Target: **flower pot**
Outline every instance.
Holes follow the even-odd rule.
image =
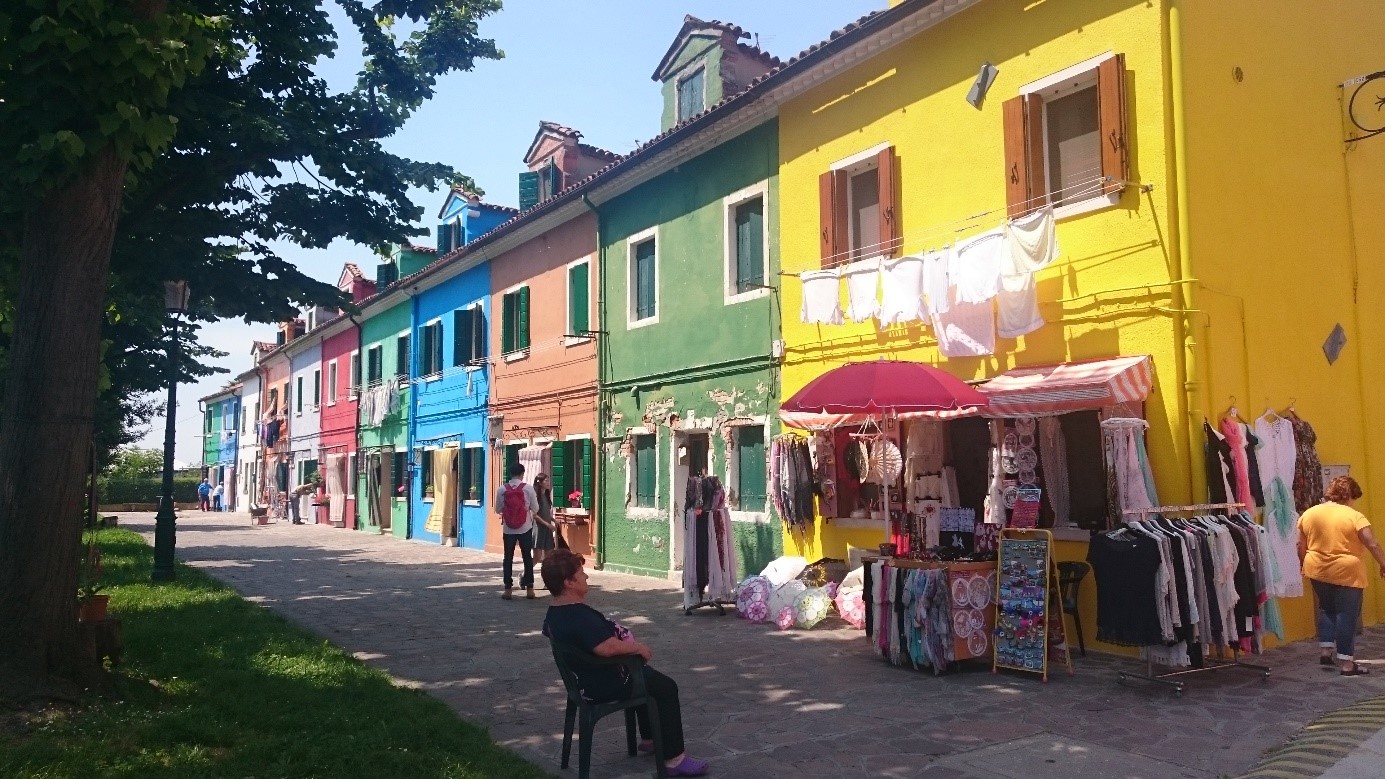
[[[106,620],[109,595],[103,594],[95,594],[86,597],[79,602],[79,622],[98,622]]]
[[[883,543],[879,545],[879,552],[882,557],[894,557],[896,552],[896,545],[893,543]]]

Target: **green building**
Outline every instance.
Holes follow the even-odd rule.
[[[682,567],[686,484],[691,475],[716,475],[726,488],[741,573],[758,570],[781,553],[781,530],[768,501],[766,470],[770,433],[775,428],[779,378],[775,347],[779,334],[777,203],[777,121],[772,119],[712,143],[709,150],[675,164],[656,159],[657,175],[599,204],[602,355],[599,376],[603,474],[602,561],[607,569],[673,578]],[[739,42],[740,28],[689,18],[654,76],[665,84],[665,124],[681,125],[697,116],[725,90],[729,94],[773,65],[771,57]]]

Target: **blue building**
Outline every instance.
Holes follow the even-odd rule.
[[[456,250],[517,214],[514,209],[482,203],[473,193],[453,189],[439,213],[439,261],[422,274],[411,296],[412,349],[410,375],[414,405],[410,418],[410,446],[415,477],[411,482],[410,538],[480,549],[484,547],[488,500],[485,488],[485,460],[490,377],[487,331],[490,320],[490,267],[482,257],[456,257]],[[411,279],[405,277],[400,284],[407,287]]]

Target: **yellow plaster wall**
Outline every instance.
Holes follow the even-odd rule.
[[[1379,315],[1385,301],[1385,135],[1346,147],[1338,85],[1349,78],[1385,69],[1385,52],[1378,35],[1385,26],[1385,5],[1375,0],[1343,0],[1326,13],[1312,4],[1275,3],[1272,10],[1253,0],[1223,0],[1214,3],[1180,2],[1187,88],[1189,241],[1194,273],[1202,281],[1195,292],[1201,330],[1205,414],[1219,418],[1235,398],[1246,420],[1294,401],[1300,414],[1314,426],[1323,462],[1348,464],[1367,494],[1360,508],[1375,521],[1377,536],[1385,533],[1385,464],[1376,448],[1381,413],[1385,408],[1385,324]],[[1291,639],[1312,635],[1310,597],[1282,602]],[[1385,590],[1373,572],[1363,617],[1368,624],[1385,619]],[[1320,347],[1337,322],[1345,328],[1349,341],[1339,361],[1329,366]]]
[[[1154,187],[1148,194],[1129,189],[1116,207],[1059,221],[1060,259],[1038,277],[1038,296],[1048,326],[1020,340],[999,339],[993,357],[949,360],[940,356],[929,328],[911,327],[879,333],[873,320],[860,325],[824,326],[800,323],[801,286],[792,279],[783,284],[785,357],[783,391],[786,398],[826,370],[847,362],[887,357],[935,364],[964,379],[991,377],[1016,366],[1140,354],[1154,357],[1156,383],[1147,408],[1151,457],[1161,498],[1182,502],[1189,497],[1187,449],[1169,281],[1178,273],[1170,222],[1165,123],[1161,8],[1124,0],[1064,3],[986,2],[858,66],[782,108],[780,116],[782,263],[789,274],[819,267],[818,177],[834,162],[888,140],[898,154],[900,218],[906,254],[1000,225],[1005,204],[1002,105],[1021,85],[1108,51],[1125,53],[1133,178]],[[875,548],[883,530],[850,529],[818,522],[808,537],[787,533],[785,551],[809,557],[844,556],[847,545]],[[999,74],[980,111],[963,99],[984,60],[999,66]],[[1085,544],[1061,544],[1064,559],[1084,557]],[[985,210],[994,212],[971,223],[956,221]]]

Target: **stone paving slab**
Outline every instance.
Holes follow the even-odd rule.
[[[834,618],[812,631],[783,631],[704,610],[684,617],[677,588],[663,580],[592,571],[591,605],[630,626],[654,651],[654,665],[680,683],[688,751],[712,759],[716,776],[968,776],[999,769],[1004,760],[1031,753],[1041,762],[1045,744],[1080,744],[1100,757],[1090,769],[1075,761],[1065,766],[1064,777],[1103,776],[1111,749],[1128,755],[1128,766],[1167,765],[1186,777],[1213,777],[1246,771],[1267,751],[1327,712],[1385,692],[1385,673],[1348,679],[1316,664],[1316,645],[1306,641],[1271,651],[1259,659],[1275,668],[1270,680],[1236,669],[1189,677],[1182,698],[1160,685],[1117,682],[1118,671],[1143,667],[1131,659],[1095,653],[1075,660],[1076,676],[1054,675],[1046,685],[1029,674],[990,674],[988,665],[941,677],[889,665],[870,653],[862,634]],[[487,726],[497,741],[556,773],[561,745],[562,689],[539,630],[548,599],[503,601],[498,596],[500,559],[495,555],[316,525],[250,525],[248,515],[184,513],[179,522],[177,557],[398,679],[442,699],[462,716]],[[621,719],[602,721],[594,744],[593,773],[598,776],[648,776],[649,761],[625,756]],[[1360,641],[1362,657],[1385,657],[1385,630],[1370,630]],[[153,515],[122,514],[121,523],[152,536]]]

